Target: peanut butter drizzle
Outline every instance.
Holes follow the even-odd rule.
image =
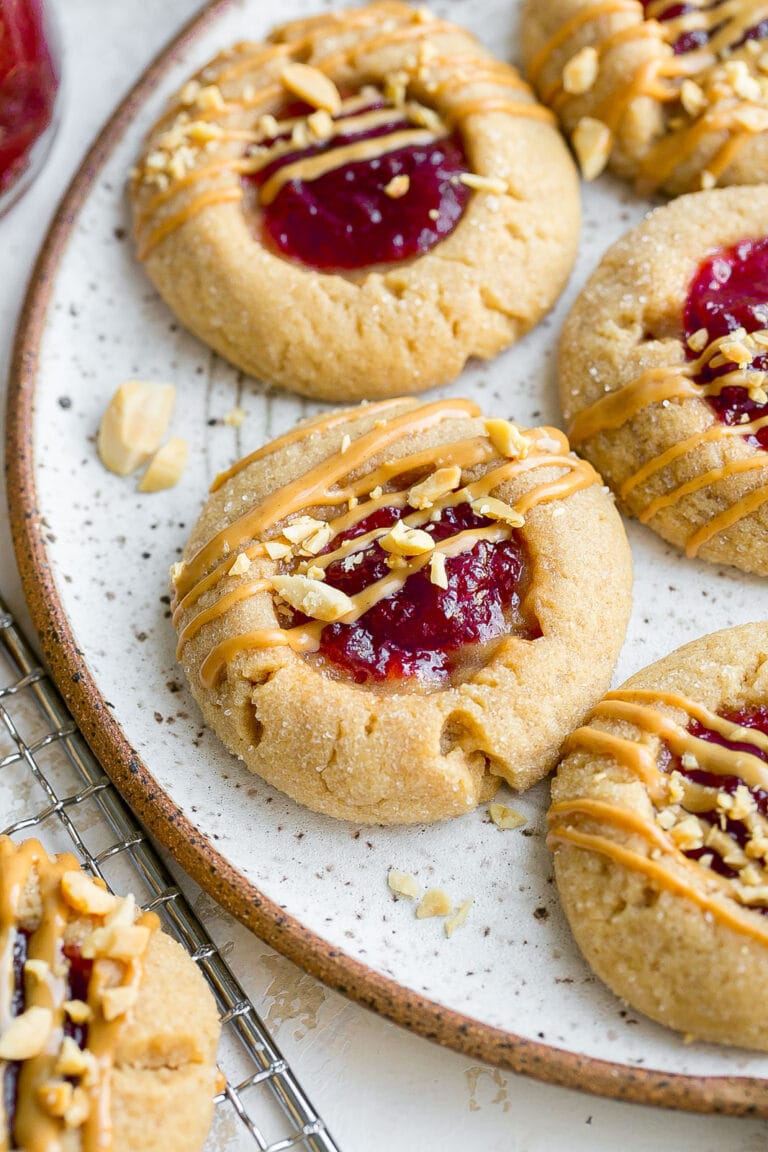
[[[760,471],[768,467],[768,459],[758,457],[757,459],[738,459],[729,461],[680,485],[671,492],[662,494],[656,497],[639,513],[638,518],[641,523],[647,523],[661,510],[675,505],[682,499],[729,477],[751,471]]]
[[[244,44],[245,56],[232,62],[226,53],[196,75],[195,82],[205,86],[218,86],[279,58],[311,59],[316,40],[328,30],[338,33],[354,28],[374,27],[386,16],[396,21],[396,26],[358,44],[312,60],[312,66],[329,75],[387,47],[410,41],[416,44],[437,33],[450,31],[452,25],[438,19],[425,20],[406,5],[380,3],[360,12],[348,12],[297,24],[292,39],[263,46],[252,52]],[[150,199],[136,216],[135,230],[140,259],[144,260],[167,236],[211,206],[242,199],[242,189],[230,179],[257,170],[296,145],[277,141],[264,158],[234,156],[169,179],[168,187]],[[450,126],[455,125],[474,115],[501,112],[522,118],[554,122],[553,114],[535,101],[508,97],[499,93],[453,93],[459,83],[470,90],[481,83],[525,93],[530,90],[508,65],[465,53],[458,57],[461,67],[458,75],[449,57],[422,58],[418,55],[406,68],[409,82],[419,77],[427,90],[451,94]],[[318,156],[301,159],[275,172],[259,191],[259,202],[268,206],[291,179],[313,180],[344,164],[378,158],[402,146],[431,143],[440,137],[421,128],[402,132],[334,148]],[[246,92],[208,108],[194,108],[194,120],[212,121],[251,109],[266,111],[286,93],[278,77],[257,91]],[[184,189],[217,175],[230,178],[220,187],[205,189],[152,228],[149,224],[155,213]],[[179,103],[165,112],[152,131],[191,113],[189,104]],[[218,140],[263,140],[258,134],[223,130]],[[334,124],[331,138],[350,129],[350,123]],[[394,105],[390,115],[407,115],[407,109]],[[449,74],[440,78],[440,66]],[[274,40],[285,33],[277,30]]]
[[[768,16],[768,5],[762,0],[728,0],[720,5],[694,0],[692,10],[665,21],[656,20],[670,5],[660,0],[644,12],[638,3],[620,7],[609,2],[589,5],[563,24],[538,52],[529,69],[530,82],[536,84],[553,55],[586,25],[616,12],[635,12],[638,21],[617,31],[595,46],[601,61],[618,43],[650,37],[659,40],[659,55],[642,61],[621,86],[590,115],[604,122],[615,135],[629,106],[639,97],[649,97],[665,105],[680,99],[680,84],[686,76],[706,83],[709,74],[744,38],[746,32]],[[691,115],[689,122],[666,134],[647,152],[639,169],[638,186],[648,193],[668,181],[679,167],[690,160],[705,138],[714,133],[726,132],[727,138],[706,162],[706,171],[716,180],[726,171],[748,139],[763,130],[757,120],[752,127],[742,114],[755,106],[749,101],[736,101]],[[698,29],[713,31],[707,45],[673,57],[672,46],[683,33]],[[569,98],[560,77],[541,88],[542,100],[562,111]]]
[[[468,401],[441,401],[414,407],[360,436],[342,453],[327,458],[248,511],[201,548],[177,578],[175,619],[199,598],[201,583],[209,591],[225,574],[220,552],[226,549],[227,567],[253,535],[266,532],[288,517],[315,508],[337,507],[355,501],[346,511],[328,521],[336,537],[381,507],[405,507],[409,489],[384,493],[383,486],[402,474],[411,476],[446,466],[467,468],[492,461],[495,453],[486,434],[430,448],[364,470],[372,459],[403,437],[429,428],[445,419],[480,415],[477,406]],[[517,499],[514,509],[518,514],[600,482],[591,465],[567,454],[568,442],[560,431],[546,428],[525,433],[531,447],[524,459],[507,459],[474,481],[434,499],[426,509],[415,509],[402,518],[407,528],[418,528],[448,507],[481,499],[505,483],[535,468],[556,469],[564,474],[531,488]],[[498,522],[488,526],[461,530],[420,555],[403,557],[399,566],[351,598],[352,609],[338,619],[349,625],[384,598],[396,592],[412,574],[424,567],[437,552],[449,558],[474,547],[479,540],[502,541],[514,531],[510,523]],[[210,650],[202,664],[199,677],[206,688],[214,685],[228,662],[243,650],[285,646],[302,653],[318,649],[324,621],[314,620],[289,629],[266,628],[231,637]],[[197,613],[180,634],[179,651],[205,625],[225,614],[232,606],[269,588],[269,578],[241,584]],[[344,542],[322,555],[311,555],[308,564],[324,571],[333,562],[366,548],[389,533],[390,527],[381,527]],[[305,438],[326,430],[324,422],[300,429]],[[391,401],[364,408],[368,417],[389,408]],[[284,443],[295,443],[295,434],[289,434]],[[213,563],[213,571],[203,576],[206,567]],[[337,413],[327,421],[339,424]],[[242,464],[227,475],[236,475]]]
[[[646,407],[666,400],[702,396],[702,389],[690,380],[685,365],[678,368],[664,367],[649,369],[614,392],[606,394],[576,415],[571,423],[568,434],[571,444],[575,446],[605,431],[612,431],[620,428]]]
[[[75,857],[66,853],[50,858],[38,840],[29,840],[17,846],[7,837],[0,837],[0,988],[0,1032],[4,1032],[10,1023],[10,997],[13,986],[13,943],[20,928],[24,893],[33,874],[37,875],[41,907],[41,921],[28,938],[27,959],[45,962],[48,970],[44,979],[25,977],[25,1010],[36,1006],[50,1011],[52,1023],[48,1040],[41,1054],[21,1062],[18,1081],[13,1145],[29,1152],[60,1152],[65,1131],[79,1132],[81,1152],[108,1152],[112,1145],[110,1086],[113,1054],[123,1021],[121,1017],[107,1022],[101,1009],[101,989],[114,986],[114,961],[94,960],[87,996],[93,1019],[88,1023],[86,1049],[96,1058],[97,1074],[88,1092],[91,1108],[87,1120],[77,1129],[66,1129],[64,1120],[48,1114],[38,1098],[38,1089],[47,1081],[56,1078],[55,1068],[62,1040],[65,1017],[64,1002],[70,997],[63,950],[68,924],[83,917],[69,906],[62,893],[62,878],[66,872],[80,869]],[[126,964],[121,986],[138,987],[143,971],[143,955]],[[145,913],[135,921],[155,932],[160,923],[154,913]],[[9,1118],[3,1115],[0,1102],[0,1127],[4,1149],[9,1134]],[[0,1081],[6,1066],[0,1061]]]

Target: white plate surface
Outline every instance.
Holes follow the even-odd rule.
[[[511,801],[529,817],[524,832],[499,832],[482,810],[444,825],[403,829],[360,828],[307,813],[247,773],[204,728],[174,660],[174,637],[167,605],[167,571],[178,556],[214,474],[319,407],[245,379],[180,328],[147,281],[131,254],[123,186],[146,129],[187,74],[232,40],[261,37],[272,22],[259,0],[245,0],[222,13],[171,69],[112,154],[87,198],[57,273],[41,350],[34,429],[37,488],[47,550],[61,602],[94,680],[128,739],[174,804],[247,881],[328,943],[406,988],[483,1022],[557,1047],[633,1066],[702,1075],[768,1075],[768,1057],[689,1044],[627,1011],[592,976],[576,950],[558,905],[544,834],[547,784]],[[636,568],[635,606],[615,681],[704,632],[767,616],[768,588],[758,580],[684,559],[634,523],[628,526]],[[530,423],[558,423],[553,363],[557,334],[570,304],[604,249],[648,210],[648,204],[607,178],[585,189],[583,234],[579,264],[559,306],[531,335],[490,365],[473,364],[454,385],[435,394],[472,396],[491,413]],[[131,377],[173,381],[179,389],[173,431],[191,444],[191,465],[177,488],[155,495],[139,495],[133,482],[106,473],[95,456],[94,436],[105,405],[119,382]],[[440,920],[416,921],[409,902],[392,900],[385,882],[390,867],[411,871],[423,886],[440,885],[455,899],[475,898],[466,926],[447,941]],[[439,0],[434,9],[469,26],[484,43],[515,58],[516,16],[507,2]],[[282,0],[281,20],[309,12],[310,0]],[[219,420],[238,405],[248,417],[237,432]]]

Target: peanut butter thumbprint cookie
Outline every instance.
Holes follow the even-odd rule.
[[[118,898],[82,871],[73,855],[50,856],[36,839],[15,845],[7,836],[0,839],[0,1148],[39,1152],[189,1152],[202,1147],[209,1126],[216,1087],[215,1053],[220,1028],[214,1002],[196,966],[179,945],[158,930],[159,921],[153,913],[137,913],[133,896]]]
[[[626,510],[690,555],[768,575],[768,193],[768,187],[718,190],[690,195],[659,209],[609,250],[571,311],[562,333],[559,366],[561,400],[572,444],[598,468]]]
[[[635,181],[640,191],[663,190],[670,194],[733,184],[756,184],[768,180],[768,8],[751,0],[682,0],[527,0],[523,23],[523,49],[529,78],[544,102],[556,111],[570,136],[585,178],[594,179],[607,165],[619,175]]]
[[[565,734],[606,687],[623,638],[630,605],[630,555],[620,519],[593,468],[570,453],[563,433],[547,428],[523,430],[503,420],[484,420],[475,403],[450,399],[423,406],[402,398],[337,412],[309,422],[247,457],[217,479],[181,562],[173,571],[180,660],[207,722],[252,771],[313,810],[364,823],[411,823],[462,815],[492,794],[500,779],[525,789],[551,769]]]
[[[618,995],[655,1020],[699,1039],[768,1051],[768,660],[768,623],[757,623],[721,631],[686,645],[607,694],[565,744],[566,754],[553,784],[549,839],[561,900],[579,946],[597,975]]]
[[[163,298],[193,332],[241,369],[264,380],[316,398],[344,401],[417,392],[457,377],[469,357],[492,358],[534,325],[555,301],[573,266],[580,223],[577,173],[550,111],[542,107],[512,68],[489,55],[467,31],[395,0],[296,21],[276,30],[265,43],[243,42],[218,56],[182,88],[151,133],[130,184],[138,255]]]

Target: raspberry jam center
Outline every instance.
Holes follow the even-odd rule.
[[[262,237],[266,246],[286,257],[318,270],[357,270],[374,265],[391,263],[425,254],[458,225],[471,191],[458,178],[468,167],[460,137],[454,133],[424,144],[414,144],[368,159],[341,164],[314,179],[290,179],[271,202],[260,208]],[[258,188],[283,167],[349,145],[382,138],[416,126],[393,107],[391,122],[359,131],[352,130],[282,155],[256,174],[245,178]],[[283,118],[312,112],[304,105],[294,105],[282,111]],[[354,116],[385,109],[385,103],[376,101]],[[274,138],[278,141],[291,138],[286,135]],[[351,117],[341,115],[337,124]]]
[[[707,329],[709,342],[742,327],[748,333],[768,327],[768,238],[745,240],[730,248],[718,250],[700,266],[690,286],[683,314],[683,321],[686,340],[701,328]],[[768,415],[768,404],[751,398],[747,388],[728,384],[717,394],[705,397],[721,422],[736,426]],[[713,368],[708,364],[693,378],[700,384],[707,384],[737,367],[733,362]],[[768,448],[768,426],[744,437],[755,447]],[[755,358],[750,365],[750,370],[768,371],[768,348],[766,353]],[[689,359],[698,355],[686,346]]]
[[[16,0],[11,6],[0,5],[0,195],[9,189],[27,168],[33,147],[50,125],[58,86],[58,78],[45,35],[41,0]]]
[[[470,549],[445,560],[447,589],[431,583],[429,566],[410,573],[401,588],[369,609],[354,624],[331,623],[322,630],[319,656],[357,682],[397,682],[409,677],[436,688],[449,682],[463,669],[487,661],[487,644],[512,631],[532,639],[541,633],[521,617],[521,590],[526,577],[527,562],[521,540],[515,532],[509,539],[499,542],[480,540]],[[331,563],[326,570],[326,582],[352,596],[391,573],[385,550],[376,542],[361,551]],[[443,509],[439,519],[422,527],[438,542],[468,529],[487,526],[492,522],[474,513],[467,503]],[[411,510],[384,506],[335,539],[332,547],[377,528],[389,527]]]
[[[692,783],[732,796],[740,789],[746,788],[754,803],[756,812],[768,817],[768,792],[760,788],[749,788],[738,775],[723,776],[700,769],[686,767],[678,756],[671,756],[666,771],[676,771]],[[697,806],[696,815],[722,831],[741,849],[745,848],[750,838],[750,831],[744,820],[731,817],[723,807],[702,810]],[[747,753],[768,763],[768,753],[761,748],[747,741],[733,741],[695,720],[687,727],[690,733],[700,739],[735,752]],[[753,729],[768,736],[768,706],[758,706],[724,712],[719,714],[725,719],[746,729]],[[720,845],[706,845],[685,851],[685,855],[691,859],[711,857],[707,865],[714,871],[727,878],[738,878],[739,872],[723,859],[729,854]],[[768,914],[768,908],[759,908],[763,914]]]
[[[693,28],[683,32],[672,44],[674,54],[679,55],[706,47],[710,41],[721,29],[725,21],[714,22],[711,27]],[[691,13],[702,13],[702,5],[682,2],[672,4],[652,17],[661,24]],[[768,37],[768,20],[762,20],[741,35],[728,48],[732,50],[738,47],[748,40],[760,40]],[[726,1],[718,0],[713,4],[705,5],[703,10],[716,12]],[[646,12],[655,4],[656,0],[642,0],[643,7]]]

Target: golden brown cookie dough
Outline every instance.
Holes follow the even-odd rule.
[[[621,506],[689,555],[763,574],[768,574],[768,453],[754,442],[768,413],[761,360],[766,323],[752,332],[711,339],[700,329],[685,340],[683,311],[692,281],[703,261],[746,240],[761,240],[768,232],[768,187],[717,190],[689,195],[653,212],[608,251],[572,309],[562,332],[559,359],[560,397],[572,445],[592,462],[618,496]],[[751,389],[752,410],[743,424],[722,424],[705,397],[726,386]],[[697,383],[698,370],[718,355],[743,361],[708,385]]]
[[[755,184],[768,180],[768,83],[765,75],[768,28],[764,10],[746,0],[733,0],[726,6],[696,2],[682,6],[663,0],[642,4],[634,0],[527,0],[522,23],[523,51],[528,77],[543,101],[557,112],[575,148],[585,178],[592,179],[606,167],[635,182],[642,193],[660,189],[672,194],[730,184]]]
[[[413,823],[461,815],[491,795],[500,778],[521,789],[542,778],[553,764],[564,735],[606,686],[623,638],[630,605],[630,556],[620,519],[593,468],[569,453],[566,438],[554,429],[521,430],[503,420],[486,420],[470,400],[447,400],[425,405],[403,399],[338,411],[304,424],[219,477],[173,577],[180,660],[207,722],[248,768],[311,809],[362,823]],[[477,548],[488,566],[519,555],[516,583],[499,623],[471,645],[456,644],[440,672],[433,667],[444,657],[443,632],[412,639],[425,613],[434,610],[437,628],[448,630],[464,610],[468,575],[457,570]],[[402,607],[392,634],[375,630],[375,612],[394,610],[390,596],[416,597],[423,596],[409,618]],[[476,584],[468,614],[485,612],[496,587]],[[381,567],[353,588],[354,572],[376,558]],[[348,644],[371,655],[358,664],[332,646]],[[404,646],[410,666],[389,664],[393,641]]]
[[[549,111],[541,107],[513,69],[491,57],[466,31],[395,0],[298,21],[276,30],[265,44],[244,42],[221,54],[182,89],[150,135],[130,187],[139,257],[164,299],[194,333],[247,373],[310,396],[340,401],[417,392],[457,377],[469,357],[491,358],[533,326],[554,303],[572,267],[578,239],[579,203],[575,169]],[[471,171],[465,176],[472,193],[456,228],[423,256],[348,273],[321,272],[271,251],[261,240],[261,207],[244,178],[287,145],[268,143],[283,131],[293,133],[303,147],[339,130],[328,109],[349,116],[364,89],[366,106],[376,99],[400,110],[420,138],[440,139],[454,127],[461,134]],[[318,109],[310,115],[274,123],[299,91]],[[407,189],[393,183],[387,195],[407,198]]]
[[[177,943],[157,930],[159,921],[153,913],[136,914],[133,897],[116,898],[80,870],[74,855],[49,856],[37,840],[17,844],[0,836],[0,1072],[6,1090],[0,1098],[0,1142],[5,1146],[55,1150],[69,1146],[92,1152],[108,1148],[116,1152],[190,1152],[202,1146],[209,1126],[216,1087],[215,1057],[219,1026],[215,1004],[195,964]],[[6,1110],[9,1099],[14,1100],[11,1115]]]
[[[768,818],[765,811],[768,792],[768,623],[755,623],[718,632],[687,645],[629,679],[618,691],[610,692],[569,740],[553,786],[549,842],[555,853],[555,871],[562,902],[580,948],[599,977],[631,1005],[660,1022],[698,1039],[768,1050]]]

